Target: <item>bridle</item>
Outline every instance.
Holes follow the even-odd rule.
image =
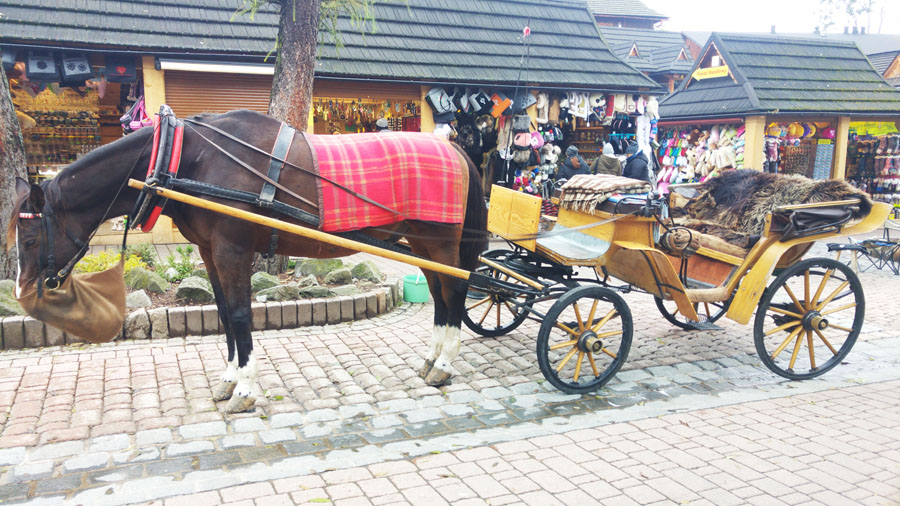
[[[84,255],[87,251],[88,243],[80,239],[68,228],[64,228],[64,232],[67,238],[75,244],[78,249],[76,255],[59,270],[56,269],[56,231],[60,228],[56,214],[48,197],[40,213],[19,213],[19,219],[40,219],[40,251],[36,261],[38,278],[37,288],[39,297],[41,296],[43,287],[54,290],[59,288],[74,266]],[[42,277],[45,272],[47,276]]]

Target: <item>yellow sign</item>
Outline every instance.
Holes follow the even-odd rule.
[[[859,135],[864,135],[879,136],[889,134],[897,133],[898,131],[894,122],[850,122],[850,130],[855,132]]]
[[[698,69],[692,74],[692,78],[696,80],[700,80],[712,78],[725,77],[729,75],[729,69],[727,65],[722,65],[722,66],[702,68]]]

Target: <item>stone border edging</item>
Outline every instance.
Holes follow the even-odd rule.
[[[402,303],[402,279],[390,279],[372,291],[351,296],[339,296],[321,299],[310,299],[279,302],[252,302],[252,331],[287,329],[368,319],[389,312]],[[150,309],[137,309],[128,314],[121,332],[112,341],[127,339],[160,339],[219,334],[223,332],[216,305],[182,306]],[[0,349],[10,350],[85,343],[85,341],[28,316],[13,316],[0,319]]]

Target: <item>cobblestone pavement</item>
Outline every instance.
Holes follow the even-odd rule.
[[[862,274],[868,309],[863,334],[844,364],[815,381],[785,382],[761,366],[754,352],[751,328],[721,321],[721,330],[689,333],[667,326],[647,295],[626,295],[635,317],[635,343],[622,373],[594,396],[563,395],[542,381],[533,349],[538,323],[528,321],[510,335],[492,340],[465,334],[453,384],[439,389],[426,386],[414,373],[428,347],[432,306],[406,304],[393,313],[369,321],[330,326],[254,333],[255,343],[261,350],[260,381],[267,394],[253,413],[225,416],[210,399],[210,389],[224,368],[225,347],[221,338],[210,337],[18,351],[0,353],[0,501],[57,504],[126,504],[202,492],[184,504],[200,505],[258,499],[256,504],[333,501],[338,504],[439,503],[428,498],[501,504],[518,500],[547,505],[547,493],[564,503],[620,498],[623,504],[661,500],[722,503],[762,502],[773,495],[789,505],[799,503],[797,493],[813,501],[897,503],[900,454],[896,388],[900,375],[900,336],[895,309],[900,279],[877,271]],[[395,276],[405,269],[383,264]]]

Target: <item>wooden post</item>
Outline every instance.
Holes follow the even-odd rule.
[[[165,91],[165,71],[155,69],[155,57],[146,55],[142,57],[142,65],[144,93],[145,104],[148,116],[158,112],[160,106],[166,102]]]
[[[763,170],[764,156],[765,129],[766,121],[765,116],[747,116],[745,119],[745,129],[744,168],[759,170]]]
[[[835,140],[833,159],[833,164],[831,174],[831,179],[842,180],[846,178],[846,165],[850,120],[850,116],[838,117]]]
[[[433,112],[426,99],[427,94],[431,87],[421,86],[421,93],[420,107],[421,113],[421,123],[420,130],[421,132],[432,133],[435,128],[435,123],[433,117]]]

